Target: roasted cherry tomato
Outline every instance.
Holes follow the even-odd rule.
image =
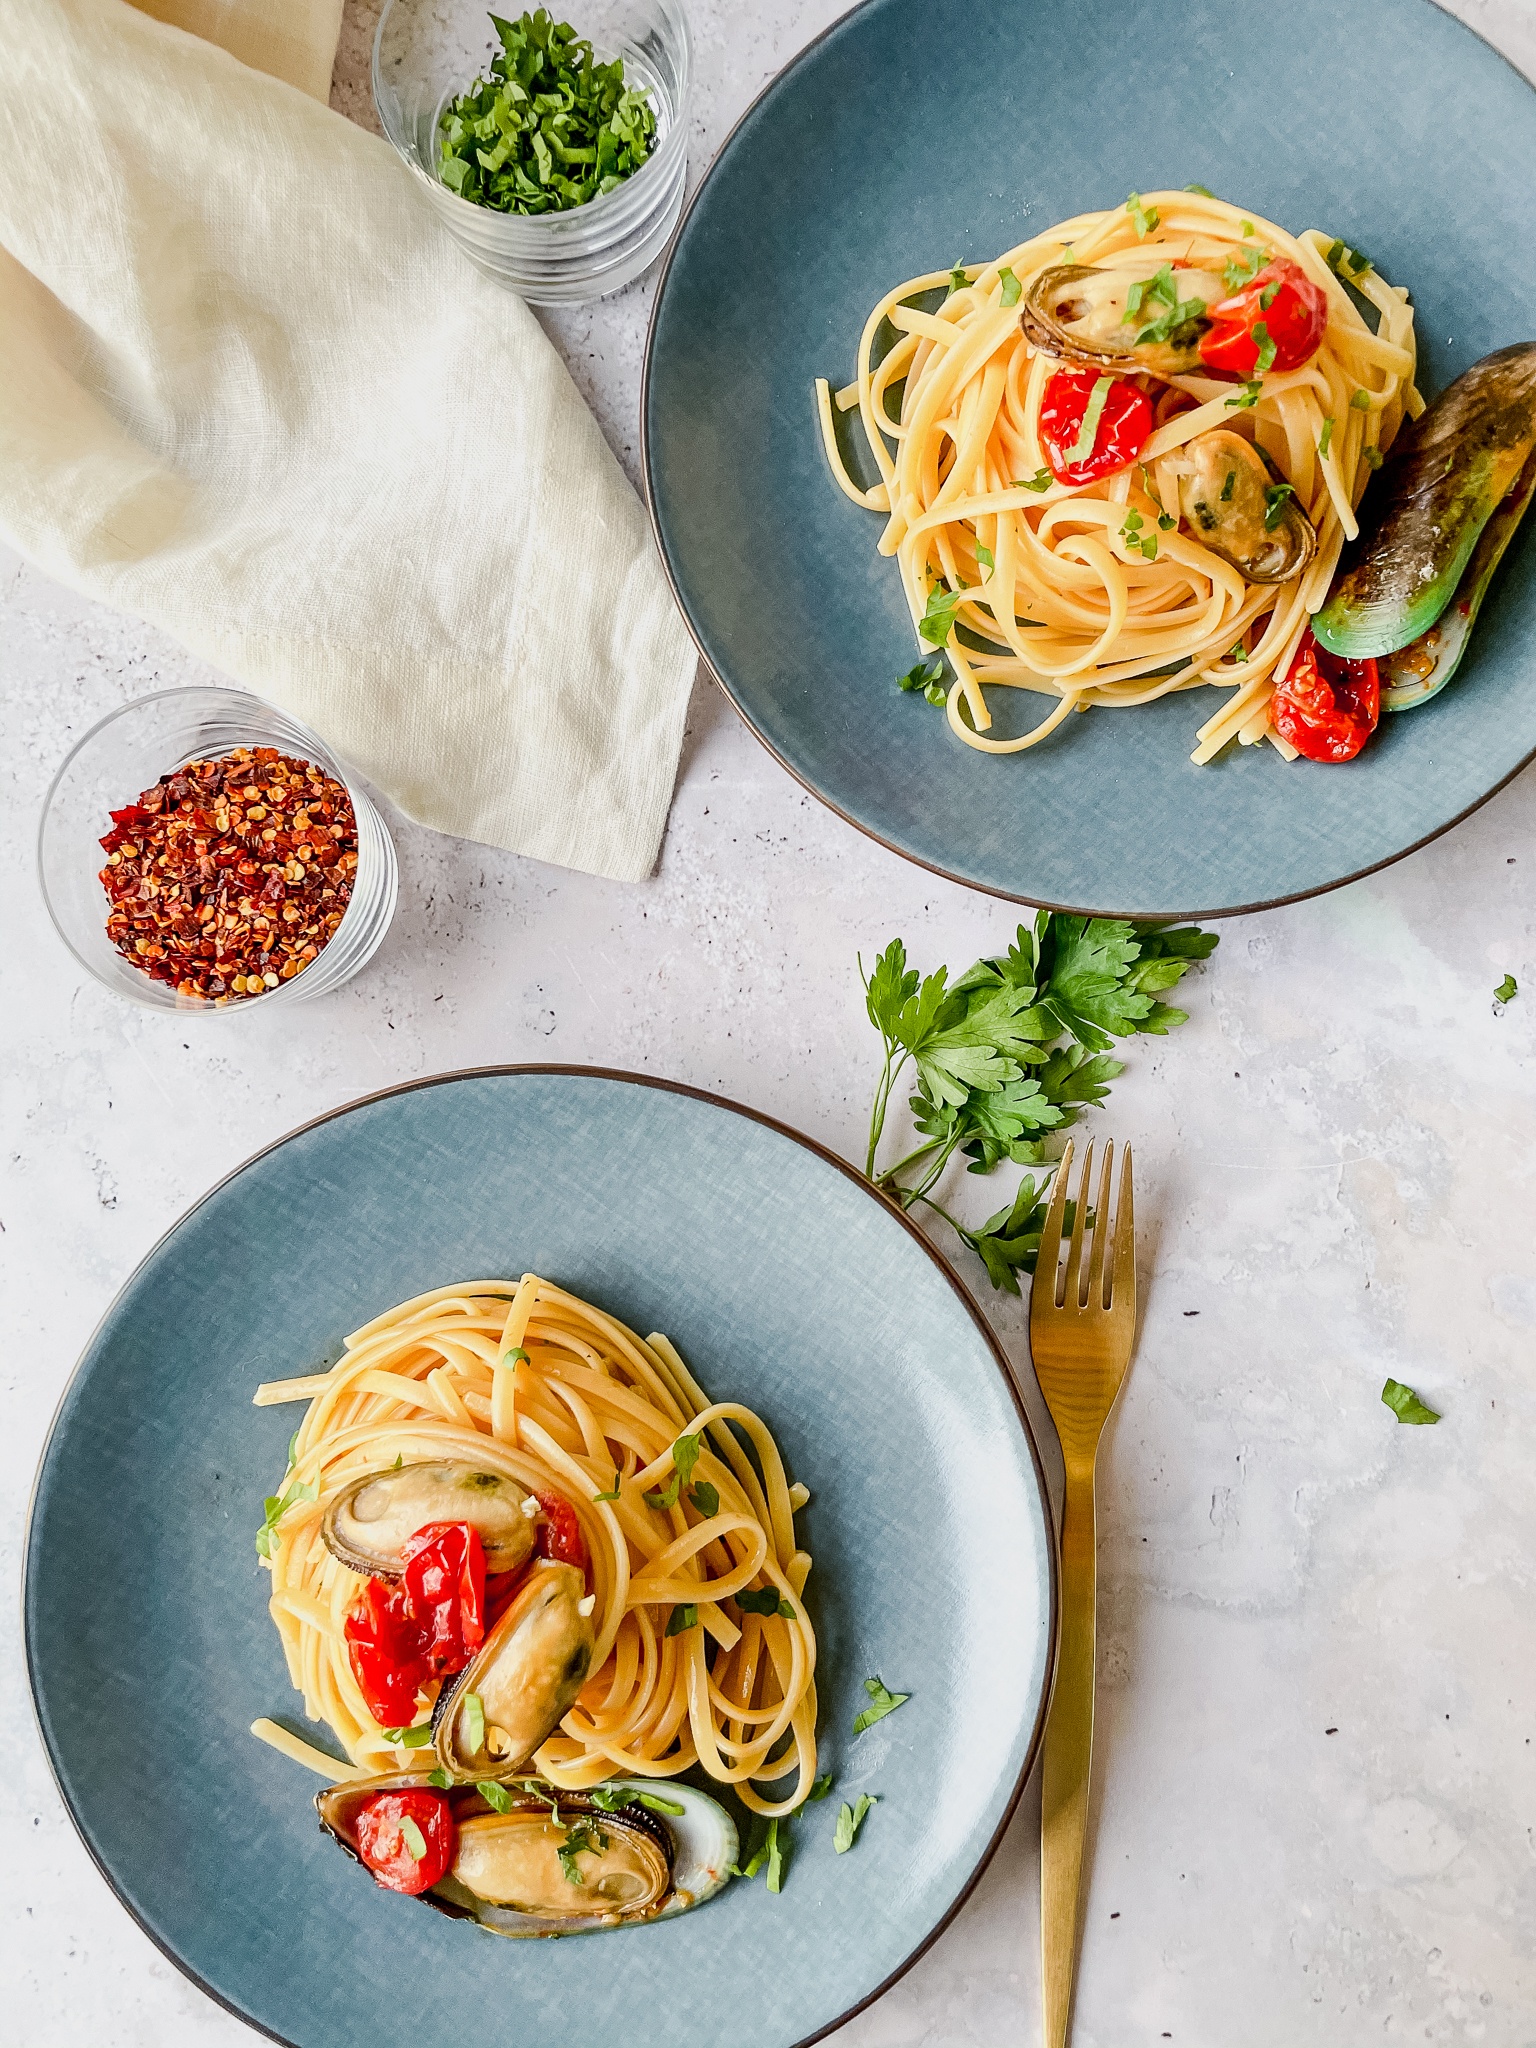
[[[1058,482],[1073,485],[1088,483],[1127,466],[1135,460],[1152,431],[1153,413],[1150,401],[1139,387],[1123,378],[1102,376],[1094,370],[1060,369],[1049,377],[1042,395],[1039,417],[1040,440],[1049,468]],[[1078,454],[1089,414],[1097,414],[1086,453]]]
[[[414,1718],[417,1693],[435,1673],[426,1653],[424,1632],[416,1619],[406,1587],[371,1578],[366,1581],[344,1624],[350,1664],[370,1712],[382,1728],[409,1726]]]
[[[435,1672],[458,1671],[484,1640],[485,1572],[483,1545],[477,1529],[466,1523],[436,1523],[419,1528],[402,1547],[403,1583],[416,1621],[423,1633],[425,1653]]]
[[[526,1567],[507,1573],[488,1575],[485,1584],[485,1631],[489,1633],[519,1591],[526,1577]]]
[[[361,1858],[381,1886],[410,1895],[421,1894],[440,1881],[450,1868],[456,1849],[456,1827],[447,1798],[425,1788],[376,1793],[359,1807],[355,1833]]]
[[[1308,759],[1325,762],[1345,762],[1358,754],[1377,725],[1380,711],[1379,667],[1374,659],[1348,660],[1335,656],[1318,645],[1309,627],[1285,678],[1277,687],[1271,705],[1271,719],[1276,731]]]
[[[1243,289],[1210,309],[1211,326],[1200,342],[1200,356],[1210,367],[1250,379],[1255,373],[1263,343],[1274,345],[1274,356],[1265,368],[1276,373],[1296,369],[1309,360],[1320,346],[1327,323],[1327,296],[1294,261],[1278,258],[1261,269]]]
[[[585,1572],[588,1564],[588,1551],[575,1509],[563,1496],[549,1492],[537,1494],[541,1511],[538,1530],[538,1553],[541,1558],[567,1564]]]

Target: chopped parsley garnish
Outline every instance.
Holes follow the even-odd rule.
[[[1260,309],[1266,312],[1270,309],[1281,288],[1280,281],[1277,280],[1262,288],[1260,294]]]
[[[897,679],[897,687],[904,692],[922,691],[925,695],[933,685],[942,688],[943,665],[942,658],[934,657],[916,665]]]
[[[1238,663],[1246,663],[1249,657],[1248,650],[1240,638],[1229,651],[1227,658]]]
[[[1196,297],[1186,301],[1175,300],[1166,311],[1140,330],[1135,337],[1135,345],[1179,340],[1186,329],[1201,320],[1207,309],[1207,302]],[[1154,287],[1159,281],[1155,278],[1152,282]]]
[[[1164,264],[1151,279],[1134,281],[1127,289],[1126,313],[1120,325],[1127,325],[1139,315],[1146,298],[1158,299],[1165,307],[1172,308],[1177,305],[1177,290],[1171,264]]]
[[[1368,445],[1362,450],[1363,458],[1368,466],[1373,470],[1377,469],[1382,465],[1384,458],[1379,447],[1372,445]]]
[[[1169,531],[1175,529],[1179,523],[1176,517],[1166,513],[1160,513],[1157,522],[1159,528],[1165,531]]]
[[[576,1858],[581,1853],[596,1853],[608,1846],[608,1837],[590,1821],[583,1820],[568,1828],[564,1841],[558,1846],[557,1853],[566,1880],[573,1885],[584,1886]]]
[[[1223,268],[1222,276],[1224,285],[1229,294],[1234,294],[1244,288],[1265,265],[1268,259],[1267,254],[1262,248],[1256,247],[1243,255],[1229,258]],[[1245,234],[1252,233],[1251,223],[1243,223]]]
[[[852,1848],[865,1818],[874,1803],[874,1797],[861,1793],[852,1806],[845,1802],[840,1809],[835,1826],[834,1847],[836,1853],[843,1854]]]
[[[674,1817],[681,1817],[688,1811],[683,1804],[665,1798],[658,1794],[647,1792],[639,1792],[633,1796],[636,1803],[652,1811]]]
[[[1254,224],[1250,221],[1245,219],[1240,222],[1240,230],[1243,237],[1251,237],[1255,232]]]
[[[1156,535],[1146,535],[1141,532],[1143,522],[1140,514],[1133,509],[1128,512],[1120,537],[1129,552],[1139,552],[1149,561],[1156,559],[1158,544]]]
[[[990,573],[995,567],[995,559],[991,550],[984,544],[978,541],[975,550],[978,565]]]
[[[1494,992],[1494,999],[1501,1004],[1507,1004],[1518,992],[1518,984],[1513,976],[1507,972]]]
[[[1206,185],[1196,182],[1185,185],[1184,192],[1195,194],[1214,200],[1217,196]]]
[[[946,644],[953,629],[956,611],[964,596],[963,592],[949,590],[940,585],[935,585],[930,589],[924,614],[918,625],[919,636],[930,644],[941,647]]]
[[[290,1439],[287,1451],[287,1465],[290,1470],[296,1463],[296,1449],[300,1432],[296,1430]]]
[[[513,1806],[512,1799],[503,1786],[493,1781],[476,1781],[476,1790],[485,1801],[496,1811],[503,1814],[509,1813]]]
[[[490,16],[502,46],[486,76],[449,102],[438,122],[439,173],[442,183],[465,200],[506,214],[538,215],[577,208],[616,189],[652,155],[657,139],[657,118],[647,90],[626,85],[622,58],[606,64],[597,61],[591,45],[541,7],[512,22]]]
[[[1100,423],[1111,388],[1116,380],[1111,376],[1105,375],[1096,380],[1087,404],[1077,439],[1067,454],[1066,461],[1070,465],[1086,462],[1093,455]]]
[[[409,1748],[418,1748],[428,1745],[434,1737],[430,1720],[409,1726],[385,1730],[386,1737],[391,1743]]]
[[[690,1489],[687,1497],[702,1516],[709,1518],[715,1516],[719,1511],[720,1504],[718,1490],[707,1481],[699,1481]]]
[[[968,287],[969,279],[965,267],[957,264],[950,272],[950,296]]]
[[[1230,409],[1245,409],[1255,407],[1262,395],[1262,378],[1256,378],[1243,384],[1237,394],[1225,400],[1225,408]]]
[[[1160,225],[1160,215],[1155,207],[1144,207],[1139,193],[1131,192],[1126,203],[1126,211],[1130,215],[1138,240],[1145,239],[1146,235]]]
[[[531,1362],[529,1352],[520,1346],[507,1351],[503,1354],[500,1362],[504,1364],[510,1362]]]
[[[665,1489],[654,1489],[647,1492],[644,1497],[647,1504],[655,1509],[666,1510],[676,1505],[681,1492],[700,1456],[700,1437],[683,1434],[672,1445],[674,1469],[671,1481]]]
[[[784,1822],[784,1837],[781,1843],[780,1834],[781,1821],[777,1818],[769,1820],[765,1845],[767,1860],[766,1887],[768,1891],[777,1894],[781,1893],[788,1860],[788,1823]]]
[[[255,1539],[257,1553],[270,1559],[275,1558],[280,1542],[278,1525],[291,1507],[300,1502],[312,1502],[318,1498],[318,1482],[313,1481],[306,1483],[296,1482],[279,1495],[264,1498],[264,1522]]]
[[[815,1779],[807,1795],[807,1803],[816,1803],[825,1799],[833,1788],[834,1780],[832,1773],[825,1773]]]
[[[1235,487],[1236,475],[1235,470],[1228,470],[1219,495],[1220,502],[1226,503],[1231,501]]]
[[[1254,369],[1255,376],[1260,379],[1272,368],[1277,352],[1277,344],[1269,333],[1267,322],[1256,321],[1251,331],[1253,340],[1258,344],[1258,354]]]
[[[1004,266],[998,271],[1001,286],[1000,307],[1010,307],[1017,304],[1022,294],[1022,284],[1011,268]]]
[[[1362,277],[1374,267],[1369,257],[1339,240],[1335,240],[1327,252],[1325,261],[1338,275],[1344,275],[1346,270],[1354,278]]]
[[[464,1697],[462,1707],[464,1734],[469,1754],[478,1755],[485,1747],[485,1725],[483,1703],[479,1695],[469,1691]]]
[[[1371,408],[1371,395],[1367,390],[1360,388],[1353,393],[1350,402],[1352,408],[1368,412]]]
[[[1424,1425],[1437,1423],[1442,1417],[1424,1402],[1413,1389],[1389,1377],[1385,1382],[1380,1398],[1395,1414],[1400,1424]]]
[[[734,1596],[739,1607],[745,1612],[767,1616],[780,1615],[787,1619],[797,1619],[794,1607],[778,1593],[777,1589],[770,1586],[756,1589],[745,1589]]]
[[[405,1847],[413,1860],[419,1863],[425,1859],[427,1852],[426,1842],[416,1821],[408,1815],[401,1818],[399,1822],[400,1833]]]
[[[887,1689],[882,1680],[877,1676],[864,1680],[864,1688],[872,1703],[854,1719],[852,1733],[857,1736],[910,1700],[911,1695],[906,1693],[894,1693]]]
[[[670,1637],[684,1633],[698,1626],[699,1620],[698,1608],[695,1603],[673,1605],[665,1630],[665,1636]]]
[[[1286,498],[1294,496],[1294,487],[1287,482],[1267,486],[1265,492],[1265,506],[1264,531],[1273,532],[1283,516]]]
[[[621,1474],[615,1467],[613,1488],[609,1491],[592,1495],[594,1504],[609,1501],[615,1501],[621,1498]]]
[[[1331,440],[1335,422],[1333,416],[1325,416],[1322,425],[1322,430],[1317,443],[1317,451],[1320,458],[1326,459],[1331,445]]]
[[[440,1789],[447,1789],[454,1782],[445,1770],[438,1768],[429,1774],[426,1783]]]
[[[1042,466],[1031,479],[1012,479],[1013,487],[1043,493],[1051,487],[1054,479],[1048,468]]]

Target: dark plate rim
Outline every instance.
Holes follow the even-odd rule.
[[[660,316],[677,255],[695,208],[739,133],[768,97],[852,18],[883,4],[885,0],[855,0],[768,80],[734,122],[684,206],[663,257],[648,322],[640,391],[640,455],[644,498],[665,577],[705,671],[764,749],[811,796],[858,832],[914,866],[994,900],[1087,917],[1117,917],[1139,922],[1166,922],[1237,917],[1311,900],[1379,873],[1429,846],[1478,811],[1536,760],[1536,743],[1508,772],[1460,812],[1410,844],[1351,873],[1309,888],[1244,904],[1191,908],[1114,910],[1034,898],[988,884],[911,851],[852,814],[785,757],[755,721],[729,682],[714,669],[676,575],[657,508],[652,476],[651,378]],[[1486,48],[1532,92],[1536,85],[1506,54],[1457,14],[1448,17]],[[1449,12],[1435,0],[1437,12]]]
[[[29,1493],[21,1572],[24,1654],[33,1719],[61,1802],[84,1848],[120,1905],[166,1959],[217,2005],[282,2048],[314,2048],[268,2028],[227,1997],[147,1924],[91,1841],[64,1783],[42,1716],[32,1628],[30,1599],[33,1527],[39,1486],[52,1455],[63,1413],[84,1366],[129,1288],[189,1219],[257,1162],[320,1126],[390,1098],[462,1081],[504,1077],[567,1077],[619,1082],[688,1098],[758,1123],[830,1165],[888,1212],[928,1257],[980,1334],[1010,1398],[1034,1471],[1047,1530],[1047,1675],[1022,1764],[999,1821],[952,1905],[895,1969],[866,1996],[793,2047],[810,2048],[876,2002],[915,1965],[957,1917],[985,1873],[1011,1823],[1037,1759],[1054,1682],[1059,1620],[1058,1544],[1049,1491],[1034,1432],[1005,1353],[975,1299],[955,1271],[902,1210],[830,1148],[768,1114],[692,1085],[615,1068],[563,1063],[482,1065],[428,1076],[370,1092],[299,1124],[246,1157],[183,1211],[136,1263],[95,1325],[59,1396]]]

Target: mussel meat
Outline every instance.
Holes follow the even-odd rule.
[[[1361,535],[1346,549],[1326,602],[1311,622],[1318,642],[1341,657],[1383,659],[1383,705],[1397,710],[1423,701],[1444,686],[1456,669],[1489,581],[1536,487],[1536,342],[1497,350],[1460,375],[1415,422],[1404,427],[1364,500]]]
[[[1316,531],[1288,485],[1279,480],[1255,445],[1228,428],[1215,428],[1196,436],[1178,452],[1180,508],[1185,524],[1197,540],[1237,568],[1251,583],[1283,583],[1298,574],[1312,558],[1318,545]]]
[[[320,1531],[327,1546],[342,1563],[365,1575],[397,1577],[402,1569],[401,1548],[413,1534],[431,1523],[470,1523],[480,1534],[488,1575],[518,1570],[532,1554],[537,1541],[535,1501],[532,1515],[525,1504],[533,1499],[515,1480],[459,1461],[411,1463],[360,1477],[337,1493],[325,1510]]]
[[[1104,268],[1073,264],[1052,267],[1036,276],[1024,298],[1020,316],[1025,337],[1034,349],[1071,361],[1169,377],[1200,369],[1200,340],[1210,326],[1207,310],[1229,295],[1219,273],[1190,269],[1172,270],[1165,255],[1149,251],[1141,256],[1127,256]]]
[[[319,1793],[315,1803],[323,1829],[360,1863],[357,1821],[367,1802],[382,1791],[428,1790],[449,1802],[455,1826],[456,1846],[447,1874],[420,1899],[452,1918],[472,1918],[493,1932],[520,1938],[590,1932],[675,1915],[705,1901],[723,1886],[738,1855],[737,1829],[718,1802],[688,1786],[619,1779],[592,1792],[577,1793],[525,1782],[490,1804],[471,1784],[438,1790],[420,1772],[388,1774],[345,1782]]]
[[[433,1713],[435,1751],[441,1768],[455,1779],[501,1781],[525,1769],[533,1753],[570,1710],[588,1674],[596,1638],[582,1572],[567,1564],[544,1562],[534,1566],[504,1614],[486,1636],[477,1654],[442,1690]]]

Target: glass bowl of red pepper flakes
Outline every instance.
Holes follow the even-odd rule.
[[[288,1002],[328,992],[355,974],[377,951],[394,913],[398,879],[394,847],[376,806],[319,738],[284,712],[236,689],[200,687],[158,693],[127,704],[89,731],[62,764],[45,801],[38,842],[39,881],[54,924],[77,959],[113,991],[149,1006],[185,1014]]]

